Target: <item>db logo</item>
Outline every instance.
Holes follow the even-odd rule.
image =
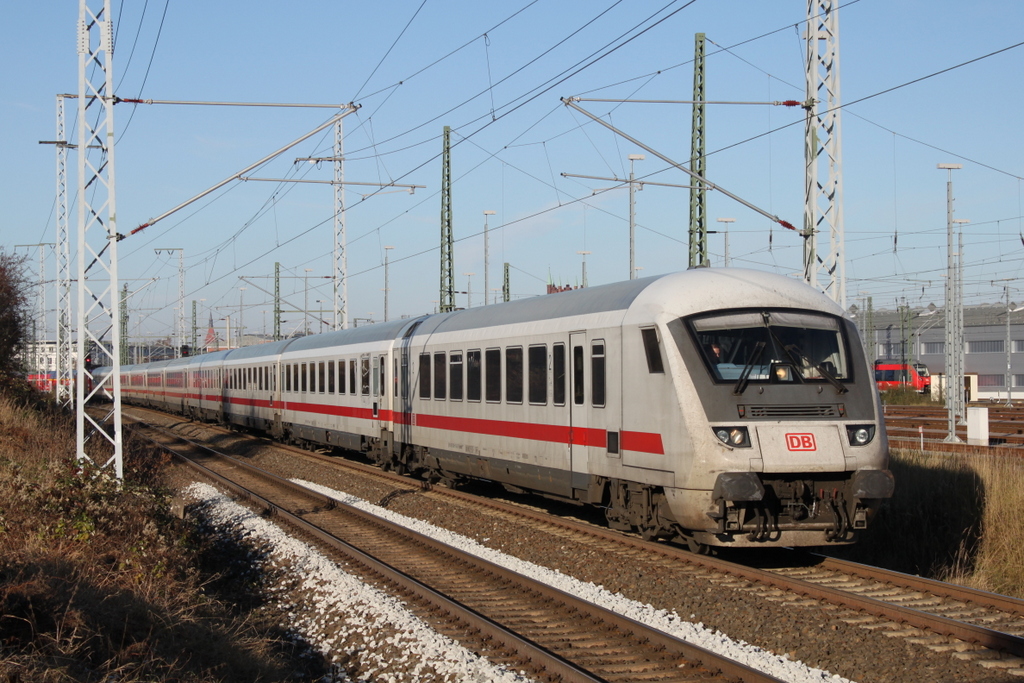
[[[786,437],[787,447],[789,451],[816,451],[816,442],[813,434],[805,433],[788,433],[784,436]]]

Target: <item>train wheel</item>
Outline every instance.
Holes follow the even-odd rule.
[[[711,555],[710,546],[700,543],[690,536],[685,536],[684,539],[690,552],[699,555]]]

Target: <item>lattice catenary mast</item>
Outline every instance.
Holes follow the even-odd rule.
[[[693,172],[706,179],[705,130],[705,33],[696,33],[695,37],[694,80],[692,114],[691,147],[690,167]],[[689,268],[699,267],[708,265],[707,254],[706,189],[698,179],[690,189],[689,256]]]
[[[440,250],[440,289],[439,312],[449,312],[455,309],[454,271],[453,256],[453,234],[451,180],[450,127],[445,125],[443,136],[442,173],[441,196],[441,216],[440,225],[441,229]]]
[[[843,187],[842,178],[838,0],[808,0],[808,25],[807,29],[805,155],[804,271],[805,280],[812,286],[821,290],[846,309],[845,256],[843,214]],[[829,235],[828,251],[823,250],[819,237],[823,232]]]
[[[56,102],[56,220],[57,244],[56,249],[57,271],[57,329],[56,396],[58,405],[62,407],[70,407],[74,398],[72,394],[73,383],[72,316],[69,233],[67,207],[67,150],[69,146],[65,136],[65,111],[64,100],[69,95],[57,95]]]
[[[91,435],[97,434],[110,443],[113,451],[105,461],[95,463],[103,469],[112,468],[117,479],[123,478],[122,422],[120,373],[121,355],[120,297],[118,289],[117,246],[120,236],[116,229],[114,130],[113,121],[113,24],[109,0],[80,0],[78,27],[78,208],[77,249],[78,277],[77,296],[76,449],[78,461],[95,462],[84,448]],[[101,428],[100,421],[85,412],[88,399],[101,392],[109,396],[113,402],[108,417],[112,420],[110,432]],[[96,351],[96,365],[110,366],[111,372],[97,382],[85,363],[91,346]],[[109,345],[101,340],[110,332]]]

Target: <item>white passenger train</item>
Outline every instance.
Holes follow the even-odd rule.
[[[645,536],[684,540],[692,546],[808,546],[853,542],[893,490],[884,425],[873,375],[853,323],[834,302],[806,285],[785,277],[742,269],[697,269],[689,271],[156,363],[121,367],[122,399],[269,433],[282,440],[362,451],[380,465],[454,485],[467,478],[493,480],[508,488],[602,507],[612,528],[638,530]]]

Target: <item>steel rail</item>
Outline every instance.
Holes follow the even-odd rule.
[[[271,517],[278,519],[315,539],[411,594],[420,600],[478,630],[485,636],[522,655],[541,669],[548,671],[571,683],[606,683],[603,679],[595,677],[554,653],[518,635],[490,619],[434,590],[407,574],[377,559],[280,506],[180,453],[147,437],[141,437],[169,452],[180,461],[221,486],[262,509]],[[304,492],[317,499],[320,495],[305,488]],[[282,483],[298,486],[273,475],[269,475]]]
[[[558,518],[549,518],[526,510],[504,505],[496,501],[484,500],[459,492],[446,490],[446,494],[521,516],[541,520],[549,524],[577,530],[590,535],[659,553],[668,558],[699,566],[714,571],[740,577],[756,583],[768,585],[798,594],[911,625],[994,649],[1002,650],[1018,656],[1024,656],[1024,638],[915,609],[887,603],[879,599],[861,596],[836,588],[818,585],[806,580],[788,577],[768,571],[713,557],[695,554],[683,549],[633,538],[615,531]],[[952,594],[959,588],[940,583]],[[1020,610],[1021,601],[1007,597]],[[899,573],[880,570],[890,575]]]
[[[186,442],[289,490],[322,502],[331,501],[333,508],[394,533],[414,538],[417,543],[466,563],[480,566],[503,580],[519,583],[549,599],[563,603],[596,620],[613,626],[710,669],[748,683],[784,683],[777,678],[568,593],[559,589],[456,548],[317,492],[183,437],[169,433],[174,438]],[[517,634],[470,608],[437,592],[396,568],[370,555],[283,508],[148,437],[143,437],[177,457],[282,520],[357,561],[428,602],[458,617],[509,648],[528,655],[530,661],[543,662],[543,668],[571,682],[603,681],[553,652]],[[148,424],[149,428],[165,431]]]
[[[968,587],[943,582],[927,578],[831,557],[810,553],[817,561],[814,566],[857,576],[867,579],[881,581],[909,589],[925,591],[938,596],[982,605],[1011,614],[1024,616],[1024,600]]]
[[[915,609],[892,604],[879,599],[862,596],[838,589],[709,556],[695,554],[683,549],[659,543],[645,541],[605,528],[538,513],[499,501],[483,498],[451,489],[433,489],[443,495],[558,527],[569,529],[591,536],[657,553],[667,558],[768,585],[787,591],[920,628],[1019,656],[1024,656],[1024,638]],[[330,458],[289,446],[282,446],[294,452],[338,466],[351,467],[397,483],[412,484],[410,478],[383,472],[375,467]],[[936,582],[952,594],[959,588]],[[880,571],[887,576],[899,575],[899,572]],[[995,596],[1005,598],[1015,604],[1022,602],[1005,596]],[[971,589],[963,589],[966,596]],[[925,590],[938,594],[930,588]],[[1013,612],[1021,610],[1018,605]],[[961,599],[976,601],[966,597]]]

